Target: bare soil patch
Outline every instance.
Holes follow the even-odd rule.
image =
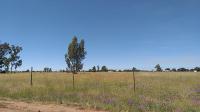
[[[89,110],[81,109],[77,107],[71,107],[62,105],[50,104],[33,103],[28,103],[20,101],[1,101],[0,99],[0,112],[103,112],[105,111]]]

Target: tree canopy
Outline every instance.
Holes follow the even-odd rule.
[[[3,70],[7,72],[10,70],[12,73],[13,67],[15,70],[22,65],[22,60],[21,60],[19,55],[22,50],[22,47],[17,46],[8,44],[9,43],[3,43],[1,44],[0,42],[0,71],[4,71]]]
[[[107,72],[108,70],[109,69],[105,66],[102,66],[101,71],[103,72]]]
[[[67,53],[65,55],[65,60],[68,66],[68,68],[70,68],[73,73],[75,73],[79,71],[83,68],[83,64],[82,62],[85,58],[86,53],[85,48],[85,43],[83,39],[79,42],[78,41],[77,37],[75,37],[71,40],[73,41],[69,44]]]
[[[155,67],[156,71],[158,72],[162,72],[162,69],[160,65],[158,63]]]

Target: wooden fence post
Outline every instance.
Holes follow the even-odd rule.
[[[74,78],[75,80],[74,76],[74,72],[73,74],[73,90],[75,87],[75,83]]]
[[[133,74],[134,86],[134,93],[136,89],[135,78],[135,74],[133,69]]]
[[[32,77],[33,67],[31,67],[31,76],[30,81],[31,87],[33,85],[32,81]]]

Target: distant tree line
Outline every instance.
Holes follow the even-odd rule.
[[[47,67],[45,67],[43,72],[52,72],[52,69]]]
[[[159,64],[158,63],[155,67],[156,70],[154,71],[161,72],[200,72],[200,67],[196,67],[191,69],[184,68],[184,67],[176,69],[177,68],[167,68],[163,70]]]
[[[177,68],[179,69],[174,68],[170,69],[171,68],[166,68],[165,71],[168,72],[166,71],[171,72],[200,72],[200,67],[196,67],[191,69],[183,68]]]
[[[88,72],[108,72],[109,71],[107,67],[106,66],[102,66],[101,69],[99,65],[97,66],[93,66],[92,69],[89,69]]]
[[[200,67],[196,67],[191,69],[183,68],[185,67],[179,68],[167,68],[163,69],[160,65],[161,64],[157,64],[155,67],[155,70],[140,70],[134,67],[131,69],[123,69],[117,70],[113,69],[109,69],[105,66],[102,66],[101,68],[98,66],[94,66],[90,69],[87,71],[85,72],[134,72],[132,71],[137,72],[200,72]]]
[[[2,73],[11,71],[9,72],[12,72],[14,68],[15,72],[16,70],[16,69],[22,65],[22,60],[20,59],[20,55],[19,55],[22,50],[22,47],[13,45],[11,45],[8,43],[0,43],[0,72]]]
[[[112,69],[107,69],[109,68],[105,66],[105,65],[101,67],[98,65],[99,66],[94,66],[86,72],[132,72],[133,70],[137,72],[140,71],[142,70],[139,70],[134,67],[131,69],[118,70]]]

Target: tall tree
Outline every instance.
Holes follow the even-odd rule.
[[[155,68],[157,72],[161,72],[162,70],[161,66],[158,64],[155,66]]]
[[[2,43],[4,44],[0,44],[0,69],[1,71],[4,67],[5,69],[3,70],[8,71],[9,66],[10,62],[9,64],[10,61],[9,56],[11,50],[10,49],[10,45],[7,43]]]
[[[17,67],[21,66],[22,64],[22,60],[20,58],[19,54],[22,50],[22,47],[11,45],[7,44],[9,43],[3,43],[5,44],[0,44],[0,69],[1,71],[3,67],[4,69],[4,71],[8,72],[10,67],[12,72],[13,67],[14,67],[16,71]]]
[[[83,64],[82,62],[85,58],[86,53],[85,49],[85,45],[84,40],[81,40],[79,44],[78,41],[77,37],[74,37],[68,47],[68,51],[66,55],[65,53],[65,60],[68,66],[71,70],[73,73],[77,73],[79,71],[83,68]]]
[[[13,68],[13,66],[15,70],[20,66],[22,65],[22,60],[20,58],[19,53],[22,51],[22,47],[12,45],[11,48],[10,57],[11,69],[10,67],[12,73]]]
[[[70,68],[72,73],[73,73],[73,88],[75,88],[74,83],[75,83],[74,81],[75,77],[74,79],[74,74],[81,70],[83,68],[83,64],[82,62],[85,58],[86,53],[85,49],[85,45],[84,40],[81,40],[79,44],[78,41],[77,37],[74,37],[68,47],[68,51],[65,55],[65,60],[67,64],[68,68]]]

